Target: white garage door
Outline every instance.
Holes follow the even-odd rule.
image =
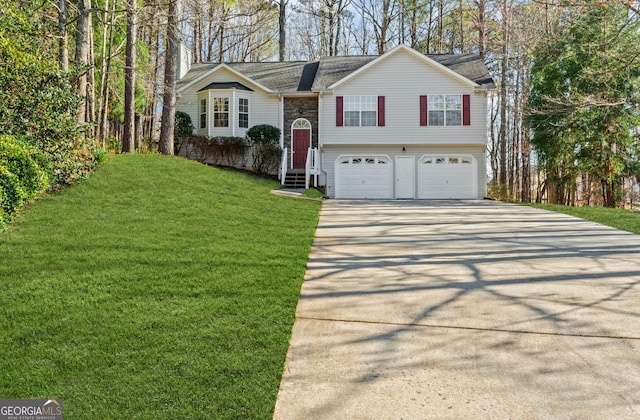
[[[387,156],[364,156],[341,156],[336,160],[335,175],[335,184],[336,198],[352,198],[383,199],[392,198],[392,186],[391,182],[392,168],[391,159]]]
[[[425,156],[419,161],[418,176],[418,194],[419,198],[428,199],[446,199],[450,198],[457,199],[477,198],[477,161],[470,155],[443,155],[441,156]]]

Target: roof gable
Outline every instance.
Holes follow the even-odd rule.
[[[480,84],[461,73],[456,71],[449,67],[455,64],[459,64],[456,58],[459,55],[451,54],[436,56],[433,55],[429,56],[424,55],[413,49],[405,45],[400,45],[382,55],[376,57],[364,65],[358,68],[354,71],[346,75],[342,78],[327,86],[328,89],[333,89],[344,83],[355,78],[359,75],[382,62],[390,59],[394,56],[401,53],[405,53],[414,57],[435,69],[444,73],[473,88],[481,88]],[[473,61],[471,58],[473,54],[467,54],[469,61]],[[464,66],[458,65],[459,70]]]

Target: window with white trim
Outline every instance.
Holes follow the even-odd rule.
[[[249,98],[239,98],[238,105],[238,127],[243,128],[249,128]]]
[[[428,98],[429,103],[428,116],[429,126],[457,126],[462,125],[462,95],[429,95]]]
[[[199,116],[200,121],[199,124],[199,129],[203,129],[207,128],[207,100],[205,99],[201,99],[200,101]]]
[[[378,101],[377,96],[344,96],[344,126],[377,126],[377,107]]]
[[[213,110],[214,116],[214,127],[229,127],[229,98],[225,97],[213,97],[214,105]]]

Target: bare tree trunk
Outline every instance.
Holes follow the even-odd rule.
[[[59,12],[58,16],[59,44],[59,58],[60,68],[62,72],[66,73],[69,71],[68,40],[68,36],[67,25],[68,19],[67,0],[58,0],[58,4]]]
[[[418,0],[412,0],[411,11],[410,37],[411,41],[411,48],[417,49],[418,45],[418,38],[417,34],[418,24]]]
[[[338,55],[338,49],[341,31],[342,31],[342,22],[343,4],[343,0],[339,0],[338,5],[336,17],[337,21],[336,28],[336,32],[334,42],[334,47],[333,49],[335,53],[335,55]]]
[[[477,7],[477,19],[478,41],[478,54],[484,59],[486,52],[486,25],[485,20],[486,14],[487,0],[474,0]]]
[[[425,53],[428,54],[432,52],[432,42],[433,38],[432,29],[434,21],[434,5],[433,1],[436,1],[434,0],[429,0],[429,16],[427,36],[426,45],[426,49]]]
[[[111,67],[113,42],[114,35],[113,30],[115,23],[115,11],[117,8],[117,0],[114,0],[110,17],[109,36],[108,46],[105,47],[106,66],[105,64],[102,78],[103,82],[102,83],[101,93],[102,97],[100,109],[100,136],[103,143],[103,148],[106,144],[106,140],[108,136],[109,127],[108,120],[109,88],[109,76]]]
[[[279,61],[281,62],[285,61],[286,45],[286,29],[285,22],[286,12],[287,0],[279,0],[279,18],[278,22],[279,28]]]
[[[95,60],[94,45],[93,20],[90,13],[87,22],[88,46],[87,57],[87,61],[90,65],[87,71],[87,92],[86,113],[85,120],[92,123],[90,131],[91,137],[95,136],[95,99]]]
[[[159,143],[159,152],[168,155],[174,155],[174,140],[175,110],[176,94],[175,90],[176,82],[177,58],[178,46],[178,37],[176,21],[176,15],[178,8],[177,0],[169,0],[167,28],[165,66],[163,106],[160,138]]]
[[[499,149],[499,163],[500,167],[498,184],[507,185],[507,124],[508,126],[507,115],[507,81],[509,61],[509,28],[508,17],[510,13],[508,9],[507,0],[503,0],[502,27],[502,53],[501,68],[500,99],[501,117],[500,115]]]
[[[127,22],[125,70],[125,88],[124,125],[124,134],[122,142],[122,152],[126,153],[134,151],[135,130],[135,86],[136,64],[136,51],[137,29],[136,0],[127,0]]]
[[[443,41],[444,35],[443,27],[444,23],[444,15],[443,17],[444,9],[444,0],[439,0],[438,4],[439,8],[438,13],[438,53],[441,54],[443,53],[444,45]]]
[[[459,0],[459,11],[460,17],[459,15],[460,43],[460,50],[461,52],[465,52],[465,48],[464,27],[464,15],[463,0]]]
[[[77,119],[81,124],[86,122],[86,106],[88,89],[87,85],[88,49],[88,23],[91,6],[91,0],[78,0],[77,6],[79,15],[78,16],[76,32],[75,59],[76,66],[80,69],[81,73],[77,77],[77,89],[78,95],[83,99],[78,108]]]
[[[144,137],[148,139],[155,140],[157,139],[156,124],[157,110],[157,99],[159,87],[158,81],[160,64],[160,33],[157,15],[156,15],[149,37],[149,51],[153,51],[153,72],[152,79],[153,81],[149,98],[145,111],[145,122],[143,132]]]

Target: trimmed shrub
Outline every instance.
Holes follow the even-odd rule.
[[[216,165],[227,166],[238,168],[244,167],[246,159],[245,158],[247,146],[246,140],[240,137],[218,137],[190,136],[187,141],[190,147],[190,152],[195,154],[195,159],[203,163],[208,161]]]
[[[252,147],[253,169],[260,174],[276,174],[281,161],[282,150],[279,145],[280,136],[281,132],[279,128],[269,125],[257,125],[250,128],[247,132],[247,136],[251,143]]]
[[[262,125],[257,125],[252,127],[247,131],[246,135],[252,144],[258,144],[262,143],[266,144],[279,145],[280,136],[281,132],[279,128],[270,125],[264,124]]]

